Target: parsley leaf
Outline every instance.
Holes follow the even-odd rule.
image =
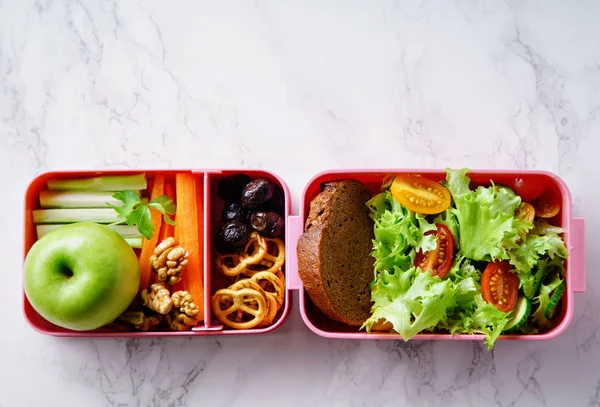
[[[167,215],[174,215],[176,210],[176,206],[170,198],[164,195],[157,197],[148,203],[148,206],[155,209],[163,214],[164,221],[169,224],[174,226],[175,222]]]
[[[175,225],[175,222],[168,215],[175,215],[176,207],[171,198],[165,195],[160,196],[147,203],[140,198],[134,191],[126,190],[117,192],[113,194],[114,198],[123,202],[123,205],[110,205],[119,214],[117,224],[126,223],[130,226],[137,225],[138,229],[143,236],[150,240],[155,231],[152,222],[150,207],[162,214],[165,222],[171,225]]]
[[[152,224],[150,211],[147,206],[140,205],[136,207],[133,211],[126,216],[126,223],[130,226],[138,225],[138,229],[147,239],[151,238],[154,231]]]
[[[111,205],[117,212],[121,217],[125,218],[130,212],[134,210],[135,206],[141,203],[140,197],[133,191],[127,190],[123,191],[120,191],[113,194],[113,198],[120,200],[125,204],[121,206]]]

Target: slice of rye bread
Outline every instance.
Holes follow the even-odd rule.
[[[352,326],[359,326],[370,317],[371,304],[369,284],[374,277],[374,259],[371,255],[374,235],[373,222],[369,216],[369,209],[365,204],[371,197],[369,190],[363,183],[355,180],[341,180],[322,184],[322,191],[311,201],[309,214],[305,224],[305,231],[299,239],[297,247],[298,269],[299,276],[308,295],[318,309],[331,319]]]

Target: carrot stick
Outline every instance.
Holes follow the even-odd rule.
[[[175,177],[175,184],[177,200],[177,217],[175,229],[175,238],[178,244],[187,250],[189,254],[187,267],[184,270],[182,276],[183,289],[189,292],[200,309],[199,319],[204,320],[204,298],[203,275],[202,258],[203,238],[200,223],[203,204],[202,200],[197,199],[197,187],[195,176],[191,173],[177,173]]]
[[[174,237],[174,226],[167,223],[163,221],[163,227],[161,231],[162,235],[161,236],[161,241],[169,237]],[[164,194],[173,200],[176,205],[176,197],[174,185],[170,182],[166,182],[164,188]],[[176,221],[176,215],[171,217]]]
[[[163,240],[169,237],[173,237],[175,240],[175,244],[178,245],[178,233],[175,229],[173,225],[168,224],[164,223],[161,231]],[[165,194],[169,197],[176,203],[176,197],[175,186],[170,182],[165,184]],[[174,284],[171,291],[174,292],[183,290],[183,285],[181,281],[175,284]],[[176,214],[173,218],[177,223],[177,216],[178,210],[176,210]]]
[[[152,272],[149,260],[153,253],[158,243],[162,220],[162,214],[157,211],[151,211],[151,218],[154,229],[154,233],[150,239],[143,239],[142,248],[140,256],[140,284],[139,291],[149,288]],[[164,194],[164,176],[159,174],[155,178],[152,189],[150,200]]]

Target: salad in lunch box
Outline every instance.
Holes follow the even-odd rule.
[[[520,185],[474,185],[467,175],[468,169],[455,170],[446,169],[446,180],[436,182],[423,176],[405,175],[385,178],[381,192],[367,202],[374,225],[373,256],[375,260],[375,274],[371,286],[372,316],[360,327],[368,331],[396,331],[406,341],[420,333],[484,334],[486,344],[490,350],[500,334],[534,334],[550,330],[554,325],[553,319],[558,315],[565,286],[564,262],[568,253],[561,235],[563,230],[550,222],[560,211],[560,195],[551,188],[520,191]]]

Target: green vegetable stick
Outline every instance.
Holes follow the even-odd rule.
[[[147,184],[145,173],[132,175],[107,175],[95,177],[77,178],[64,178],[50,179],[47,183],[48,190],[86,191],[110,191],[133,190],[146,190]]]
[[[141,238],[142,236],[138,230],[136,226],[120,225],[105,225],[116,232],[124,238]],[[36,224],[36,230],[38,239],[42,237],[50,232],[68,224]]]
[[[143,238],[139,237],[141,238],[125,238],[125,240],[132,248],[136,248],[138,249],[142,248],[143,240]]]
[[[116,211],[110,208],[71,208],[67,209],[43,209],[33,210],[33,222],[37,224],[58,224],[65,223],[92,222],[106,224],[114,223],[120,220],[119,215]]]
[[[119,205],[122,203],[119,200],[113,197],[114,192],[106,191],[64,191],[42,190],[39,195],[40,204],[41,208],[101,208],[112,207],[109,205]],[[135,195],[141,196],[141,191],[134,191]]]

